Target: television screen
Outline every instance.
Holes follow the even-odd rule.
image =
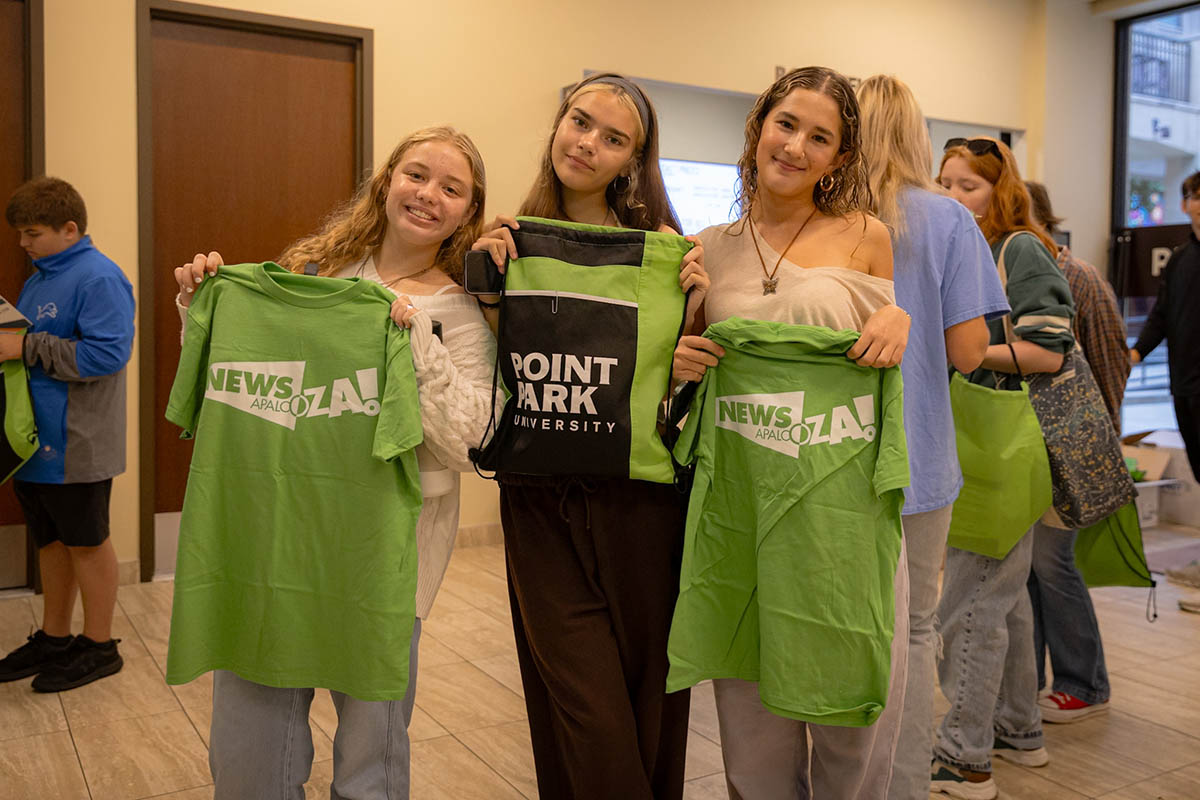
[[[729,222],[737,218],[738,214],[734,205],[738,172],[736,165],[668,159],[660,159],[660,166],[669,198],[680,220],[683,234],[693,234],[712,225]]]

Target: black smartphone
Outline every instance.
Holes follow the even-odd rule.
[[[473,295],[491,295],[500,294],[504,284],[504,275],[499,270],[488,251],[469,251],[464,258],[464,288],[467,293]]]

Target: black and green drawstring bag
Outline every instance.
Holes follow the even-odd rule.
[[[0,440],[0,484],[7,480],[36,452],[38,441],[28,383],[27,368],[18,358],[0,363],[3,374],[3,391],[0,395],[0,408],[3,414],[4,426],[4,435]]]
[[[673,482],[676,468],[658,430],[658,413],[669,386],[672,355],[683,325],[686,298],[679,286],[680,263],[692,244],[678,235],[522,217],[512,234],[519,257],[508,262],[504,275],[498,332],[497,374],[508,396],[501,417],[490,424],[491,442],[470,454],[478,468],[504,474],[623,477],[661,483]]]

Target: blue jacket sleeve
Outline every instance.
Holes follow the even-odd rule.
[[[130,284],[119,276],[105,276],[94,279],[81,287],[82,300],[77,320],[76,337],[66,338],[43,332],[26,335],[25,362],[31,365],[39,364],[49,377],[66,381],[87,381],[119,372],[130,359],[133,339],[135,304]]]

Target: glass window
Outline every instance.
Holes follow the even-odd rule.
[[[1157,272],[1149,254],[1151,247],[1173,247],[1187,240],[1189,220],[1182,210],[1181,182],[1200,167],[1200,8],[1200,2],[1168,13],[1142,17],[1120,23],[1118,42],[1118,86],[1125,96],[1117,117],[1113,227],[1115,236],[1114,280],[1126,321],[1130,344],[1134,343],[1153,304]],[[1170,396],[1164,343],[1132,370],[1122,410],[1123,432],[1130,433],[1149,429],[1172,428],[1176,425]],[[1162,227],[1151,245],[1139,246],[1138,241],[1149,241],[1135,229]]]
[[[1124,213],[1116,225],[1124,227],[1187,223],[1187,217],[1182,213],[1179,185],[1185,177],[1200,168],[1196,156],[1200,149],[1200,85],[1193,73],[1200,65],[1196,50],[1200,35],[1200,7],[1161,17],[1142,19],[1128,25],[1128,85],[1126,143],[1126,158],[1121,170],[1124,174]]]

